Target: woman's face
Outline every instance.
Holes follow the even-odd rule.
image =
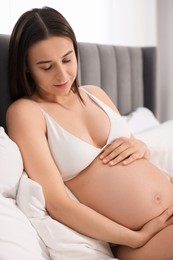
[[[75,53],[72,41],[69,38],[53,36],[45,40],[40,41],[35,44],[29,48],[27,55],[27,66],[26,70],[30,73],[36,85],[36,94],[43,98],[48,99],[54,98],[56,96],[63,96],[68,95],[71,89],[72,84],[76,78],[77,70],[77,62]]]

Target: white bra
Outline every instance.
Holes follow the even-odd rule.
[[[47,128],[47,137],[50,150],[52,154],[54,160],[61,174],[64,181],[70,180],[76,176],[92,162],[99,154],[104,148],[108,143],[109,145],[112,141],[121,136],[125,136],[129,137],[131,133],[126,123],[122,117],[108,106],[84,89],[85,88],[80,87],[80,89],[84,91],[91,99],[105,111],[109,118],[110,122],[110,129],[106,144],[104,147],[100,148],[86,142],[74,135],[69,132],[62,127],[45,111],[41,109],[45,119]]]

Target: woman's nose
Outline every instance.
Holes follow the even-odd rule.
[[[66,71],[63,66],[57,66],[57,67],[55,71],[55,75],[57,79],[63,81],[64,78],[65,80],[66,76]]]

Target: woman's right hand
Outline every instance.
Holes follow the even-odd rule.
[[[163,213],[146,223],[142,228],[142,229],[137,232],[136,231],[137,235],[136,245],[134,245],[134,248],[137,248],[142,246],[146,244],[153,236],[166,227],[173,224],[173,207],[166,209]]]

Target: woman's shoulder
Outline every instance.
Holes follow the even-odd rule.
[[[39,120],[39,117],[41,121],[42,119],[42,113],[40,108],[39,110],[39,105],[35,102],[29,99],[21,98],[11,103],[7,110],[6,115],[6,117],[7,125],[9,121],[10,122],[20,123],[21,121],[24,122],[30,122]]]
[[[84,85],[86,86],[81,86],[81,88],[85,89],[87,91],[91,94],[93,95],[99,99],[107,105],[111,107],[111,108],[117,112],[118,112],[118,111],[115,105],[111,99],[107,94],[101,87],[93,85]]]
[[[33,108],[37,106],[37,110],[38,108],[38,106],[36,102],[30,99],[25,98],[21,98],[17,100],[13,102],[12,102],[8,108],[8,110],[21,109],[21,108],[26,109],[30,108],[34,107]]]
[[[106,93],[101,87],[93,85],[86,85],[79,87],[83,89],[84,89],[90,93],[98,97],[99,96],[106,96],[107,94]]]
[[[20,112],[20,114],[26,113],[27,111],[30,112],[34,111],[38,111],[39,105],[35,102],[29,99],[28,99],[23,98],[19,99],[11,103],[7,110],[7,114],[12,114],[10,113],[14,114],[13,113],[15,114]]]

